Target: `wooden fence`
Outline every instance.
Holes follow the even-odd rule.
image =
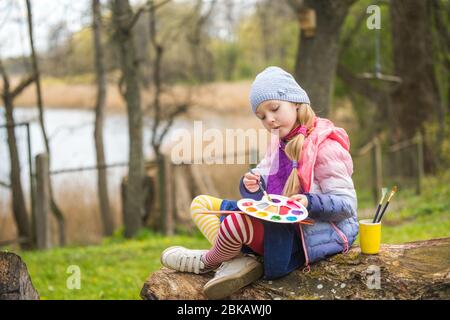
[[[358,150],[355,154],[353,154],[354,159],[365,156],[370,152],[371,160],[372,183],[371,186],[374,203],[378,202],[381,196],[381,190],[383,186],[383,179],[385,167],[383,164],[384,157],[391,155],[404,149],[412,146],[415,150],[412,154],[411,157],[415,158],[415,185],[416,193],[420,194],[422,190],[422,183],[424,175],[424,155],[423,138],[421,134],[417,132],[416,136],[411,139],[407,140],[401,142],[383,149],[382,142],[380,138],[376,136],[366,145]],[[406,159],[403,156],[403,161]]]

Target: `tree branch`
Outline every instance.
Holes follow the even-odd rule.
[[[3,79],[4,84],[3,89],[2,97],[5,97],[5,94],[7,91],[11,99],[13,99],[17,96],[28,86],[33,83],[36,79],[36,75],[30,75],[26,78],[21,80],[21,81],[16,87],[16,88],[11,91],[10,90],[10,80],[8,75],[4,67],[2,60],[0,58],[0,73]]]
[[[5,188],[11,188],[11,185],[6,182],[0,181],[0,186],[1,186]]]
[[[10,85],[9,78],[4,68],[2,60],[0,58],[0,73],[2,77],[4,83],[3,86],[3,91],[2,96],[4,100],[6,97],[6,93],[9,93],[9,89]]]
[[[172,0],[165,0],[157,4],[153,4],[152,1],[147,1],[147,3],[138,9],[138,11],[134,14],[130,23],[128,27],[128,30],[131,30],[137,22],[139,18],[142,13],[152,11],[150,10],[155,10],[160,7],[170,2]]]
[[[17,96],[27,87],[33,83],[36,79],[36,74],[33,74],[24,79],[21,80],[21,81],[11,93],[11,97],[14,99]]]
[[[180,105],[170,114],[169,115],[169,119],[166,125],[161,133],[158,138],[157,144],[160,145],[165,136],[172,125],[174,121],[175,118],[179,115],[186,112],[188,110],[189,104],[187,103],[185,103]]]

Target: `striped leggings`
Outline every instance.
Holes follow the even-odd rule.
[[[200,212],[208,210],[220,210],[222,199],[217,198],[206,195],[201,195],[194,198],[191,204],[191,215],[194,222],[202,233],[213,246],[203,257],[203,261],[207,267],[214,267],[218,266],[223,262],[231,259],[239,254],[243,244],[249,247],[255,252],[262,255],[263,253],[264,226],[258,219],[246,215],[236,214],[228,214],[221,224],[220,217],[214,214],[205,214]]]

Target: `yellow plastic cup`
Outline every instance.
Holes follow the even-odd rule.
[[[378,254],[379,252],[381,240],[381,222],[375,223],[374,224],[372,219],[359,220],[360,244],[361,252],[365,254]]]

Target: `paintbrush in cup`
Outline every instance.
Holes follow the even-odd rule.
[[[379,213],[383,202],[386,194],[387,194],[388,189],[386,188],[382,188],[382,196],[380,200],[377,208],[376,213],[372,222],[372,223],[376,223],[377,219]]]
[[[381,220],[390,202],[390,201],[397,191],[397,186],[394,186],[391,191],[387,201],[383,209],[377,222],[381,222]]]

